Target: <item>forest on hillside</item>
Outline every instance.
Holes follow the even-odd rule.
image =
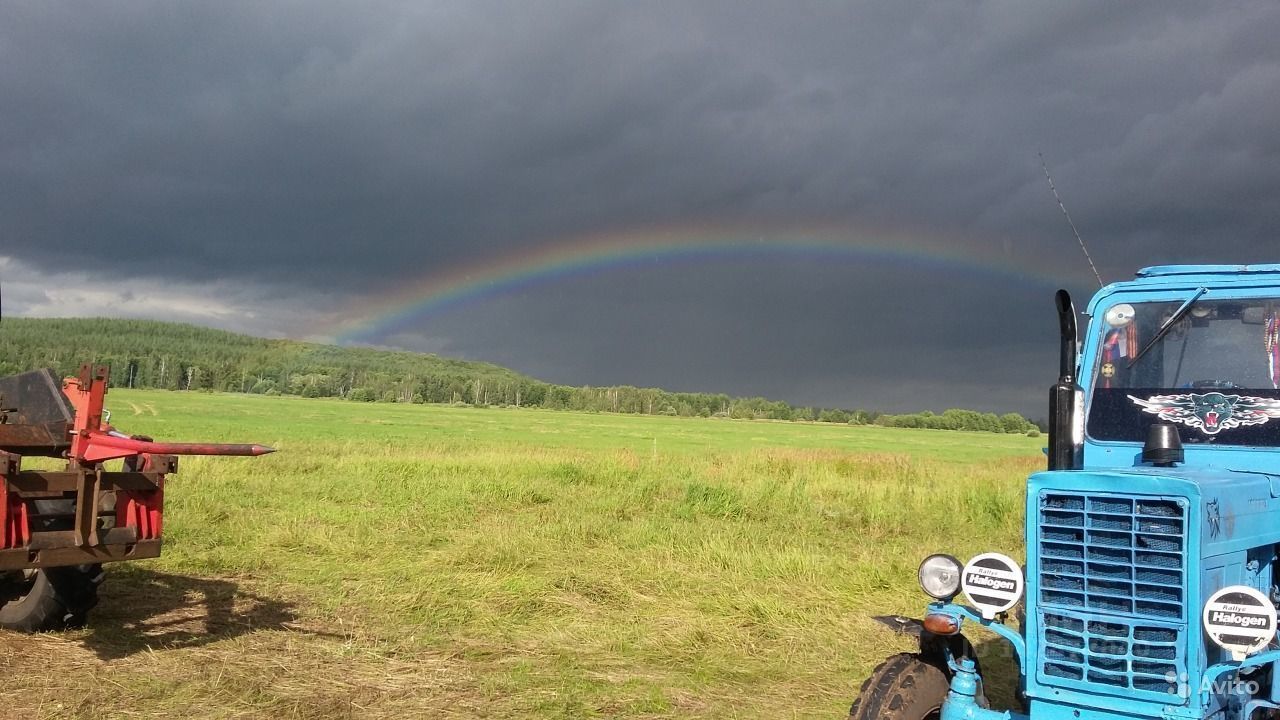
[[[445,358],[428,354],[266,339],[183,324],[127,319],[41,319],[7,318],[0,324],[0,376],[48,366],[62,375],[73,375],[83,360],[110,364],[112,386],[190,391],[213,391],[329,397],[368,402],[448,403],[481,406],[512,406],[585,411],[756,419],[797,420],[941,429],[1036,434],[1036,426],[1014,412],[1003,415],[956,409],[937,414],[926,412],[895,416],[868,410],[799,407],[763,398],[735,398],[725,394],[676,392],[627,386],[577,387],[547,383],[493,364]]]

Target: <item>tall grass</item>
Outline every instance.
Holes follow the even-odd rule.
[[[918,614],[925,600],[914,584],[916,564],[928,552],[944,550],[963,557],[990,549],[1020,555],[1023,479],[1042,463],[1035,442],[1026,438],[911,430],[348,404],[336,402],[112,391],[117,426],[158,436],[268,441],[283,452],[257,459],[187,458],[167,490],[166,545],[162,559],[115,568],[92,628],[51,640],[43,661],[0,659],[27,678],[91,649],[100,663],[88,676],[67,675],[30,707],[39,715],[53,698],[70,698],[53,715],[86,716],[112,709],[162,717],[172,712],[211,717],[453,716],[604,717],[836,717],[845,711],[862,677],[881,657],[907,644],[867,618],[876,613]],[[187,635],[165,630],[167,613],[198,627]],[[93,684],[105,679],[120,689],[107,701]],[[288,608],[253,628],[264,607]],[[224,626],[210,625],[218,591]],[[6,634],[5,647],[20,647],[26,639]],[[157,594],[172,596],[157,613]]]

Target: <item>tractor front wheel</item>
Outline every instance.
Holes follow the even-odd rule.
[[[890,657],[876,668],[862,686],[859,697],[852,705],[849,716],[851,720],[940,720],[942,705],[949,691],[949,681],[942,669],[914,654],[903,653]]]

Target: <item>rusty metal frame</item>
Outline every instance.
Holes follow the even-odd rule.
[[[78,375],[63,379],[60,386],[51,370],[34,371],[0,379],[0,571],[96,563],[156,557],[160,554],[165,476],[177,471],[177,455],[261,456],[275,450],[259,445],[203,443],[165,443],[119,432],[107,422],[104,406],[110,372],[106,364],[82,363]],[[61,471],[21,470],[22,455],[63,458],[67,466]],[[36,512],[38,500],[74,500],[74,513],[44,514]],[[123,471],[104,471],[104,462],[124,459]],[[70,528],[49,529],[53,517],[70,519]],[[113,524],[102,521],[114,517]]]
[[[92,467],[71,467],[61,471],[21,470],[21,456],[0,451],[0,571],[108,562],[158,557],[161,550],[160,523],[165,475],[177,470],[177,457],[164,455],[150,456],[143,468],[108,472],[99,465]],[[41,499],[71,499],[72,492],[75,500],[75,513],[71,530],[37,530],[32,528],[29,502]],[[99,529],[99,517],[115,517],[115,527]],[[103,509],[104,500],[115,496],[114,508]]]

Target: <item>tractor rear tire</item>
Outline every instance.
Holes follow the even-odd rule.
[[[12,598],[0,606],[0,628],[26,632],[56,631],[84,626],[88,612],[98,602],[98,587],[105,577],[100,564],[45,568],[33,571],[10,588]]]
[[[920,655],[904,653],[892,656],[876,668],[862,686],[858,699],[854,701],[849,714],[850,720],[940,720],[941,707],[949,692],[949,683],[946,673],[939,667],[926,661]]]

